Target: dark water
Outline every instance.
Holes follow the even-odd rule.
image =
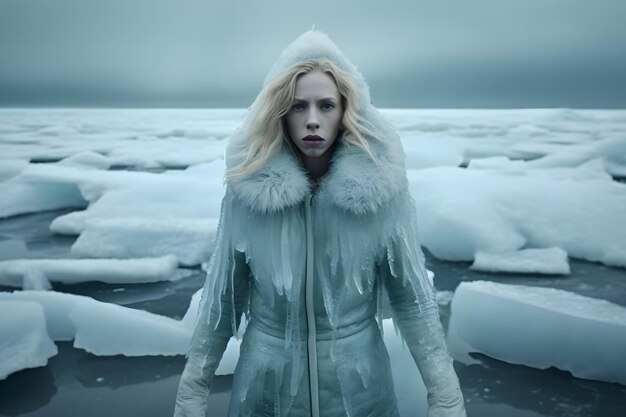
[[[172,415],[177,385],[185,361],[183,357],[98,357],[72,347],[72,342],[58,342],[59,354],[50,359],[46,367],[19,371],[0,381],[0,416],[62,417],[91,417],[108,416],[156,417]],[[471,354],[478,362],[470,365],[454,362],[466,401],[468,417],[588,417],[626,417],[626,386],[576,378],[567,372],[555,369],[539,370],[519,365],[513,365],[478,354]],[[435,283],[438,289],[452,291],[460,282],[484,279],[510,283],[554,287],[626,305],[626,271],[588,262],[571,261],[571,276],[555,277],[480,273],[468,270],[469,263],[442,262],[428,255],[428,267],[436,273]],[[90,296],[96,299],[178,318],[185,314],[191,295],[203,284],[203,275],[198,271],[190,277],[176,282],[128,285],[93,283],[70,285],[53,284],[56,291]],[[74,238],[55,236],[48,231],[49,222],[66,211],[58,210],[0,220],[0,260],[23,258],[67,258]],[[217,376],[209,400],[209,416],[226,416],[233,376]],[[440,308],[442,320],[446,328],[450,313],[449,304]],[[0,287],[5,292],[13,289]]]

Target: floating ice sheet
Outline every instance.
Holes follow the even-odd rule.
[[[543,369],[553,366],[570,372],[576,377],[620,383],[626,385],[626,363],[623,356],[626,351],[626,308],[603,300],[586,297],[559,289],[503,284],[486,281],[462,282],[457,288],[451,306],[452,312],[449,327],[449,346],[454,357],[461,358],[469,351],[480,352],[497,359],[512,363]]]
[[[611,179],[611,175],[626,175],[626,111],[553,109],[547,110],[406,110],[381,111],[397,128],[406,151],[412,192],[417,202],[423,244],[439,259],[472,261],[476,252],[516,251],[522,248],[561,247],[570,256],[617,266],[626,266],[626,219],[626,186]],[[99,221],[114,220],[109,227],[97,226],[74,250],[82,256],[115,256],[128,250],[123,244],[97,253],[95,243],[109,239],[112,246],[131,236],[157,232],[138,219],[152,219],[165,225],[192,219],[217,219],[223,188],[223,154],[228,136],[234,132],[246,110],[85,110],[67,109],[21,110],[1,109],[4,122],[0,143],[2,147],[0,178],[7,179],[0,184],[0,217],[63,207],[89,208],[56,218],[51,227],[55,233],[81,234]],[[185,171],[154,173],[103,170],[109,165],[127,165],[142,168],[190,167]],[[184,263],[194,263],[205,256],[206,248],[192,247],[188,261],[178,252]],[[64,162],[24,165],[26,160],[48,161],[68,157]],[[121,234],[114,224],[125,224],[129,234]],[[141,253],[133,256],[164,255],[171,252]],[[186,240],[185,230],[179,229],[181,241]],[[460,164],[469,164],[470,170],[456,168]]]
[[[140,283],[177,280],[184,276],[178,269],[178,262],[175,256],[169,255],[164,257],[136,259],[31,259],[0,261],[0,285],[16,287],[22,287],[25,276],[30,276],[29,282],[35,279],[32,275],[42,274],[45,279],[55,282],[61,282],[65,284],[73,284],[82,282],[97,281],[111,283]]]
[[[494,169],[464,169],[452,167],[442,167],[408,171],[410,188],[417,205],[421,241],[437,258],[449,260],[473,260],[476,252],[508,252],[526,248],[561,247],[569,256],[616,266],[626,267],[626,215],[626,185],[613,181],[601,165],[591,161],[583,166],[571,168],[513,171]]]
[[[188,266],[197,265],[209,258],[213,245],[214,237],[217,227],[217,219],[155,219],[133,218],[118,218],[91,222],[71,248],[71,253],[77,257],[116,258],[129,258],[159,256],[166,254],[171,254],[176,256],[180,264]]]
[[[569,275],[570,271],[567,255],[567,253],[560,248],[554,247],[555,248],[532,249],[525,249],[517,251],[495,253],[479,252],[475,255],[475,259],[470,269],[489,272],[528,273]]]
[[[48,359],[58,353],[57,347],[49,337],[46,328],[46,323],[43,309],[38,303],[29,301],[8,301],[2,300],[0,306],[0,380],[4,379],[9,375],[22,369],[39,367],[47,364]]]
[[[16,291],[12,293],[0,292],[0,305],[7,300],[25,300],[39,303],[44,309],[48,333],[54,341],[66,341],[74,339],[74,346],[85,350],[96,355],[106,356],[119,354],[127,356],[166,355],[179,355],[185,353],[191,336],[191,329],[182,325],[180,321],[144,311],[125,307],[110,303],[101,302],[85,296],[67,294],[51,291]]]

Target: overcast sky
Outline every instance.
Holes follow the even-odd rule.
[[[370,86],[374,105],[385,108],[516,108],[539,107],[626,108],[626,0],[404,0],[400,1],[338,0],[331,1],[257,0],[0,0],[0,106],[129,107],[247,107],[253,101],[267,72],[284,47],[313,25],[326,33],[361,70]]]

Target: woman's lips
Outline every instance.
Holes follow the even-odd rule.
[[[316,143],[320,143],[324,141],[325,141],[322,137],[315,135],[309,135],[301,139],[305,142]]]

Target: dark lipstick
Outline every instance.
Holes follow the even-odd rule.
[[[308,135],[302,139],[303,141],[312,142],[320,142],[325,140],[325,139],[319,136],[315,135]]]

